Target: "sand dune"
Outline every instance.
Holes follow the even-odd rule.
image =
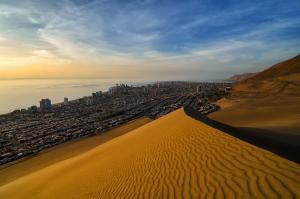
[[[11,182],[0,187],[0,198],[118,198],[122,197],[129,198],[226,198],[300,198],[300,165],[244,142],[228,135],[189,117],[181,109],[103,144],[86,153],[60,162]]]
[[[273,131],[275,133],[292,134],[296,134],[300,135],[300,89],[299,92],[295,92],[289,96],[288,95],[282,96],[272,96],[260,98],[261,97],[245,97],[241,98],[237,97],[228,98],[224,98],[218,101],[217,103],[222,109],[209,115],[210,118],[236,127],[243,127],[264,129]]]

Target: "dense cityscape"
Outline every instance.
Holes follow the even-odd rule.
[[[74,100],[69,101],[67,97],[64,98],[62,103],[52,104],[50,99],[41,99],[40,103],[40,107],[32,106],[27,109],[16,110],[11,113],[0,116],[0,165],[31,155],[36,154],[42,150],[64,142],[82,137],[103,133],[108,130],[138,118],[145,116],[154,119],[158,118],[175,110],[183,106],[190,106],[205,115],[218,109],[218,107],[210,102],[216,101],[227,94],[231,87],[231,83],[209,83],[205,82],[201,83],[185,82],[160,82],[143,86],[131,86],[124,84],[118,84],[105,92],[98,91],[89,96]]]

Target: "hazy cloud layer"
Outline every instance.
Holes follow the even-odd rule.
[[[115,71],[120,75],[151,79],[220,79],[236,73],[256,71],[278,61],[300,53],[300,4],[298,0],[231,1],[207,0],[172,1],[140,0],[131,1],[85,0],[54,0],[48,1],[30,0],[26,1],[14,0],[1,0],[0,5],[0,72],[24,65],[42,63],[48,61],[47,65],[77,65],[89,71],[93,68]]]

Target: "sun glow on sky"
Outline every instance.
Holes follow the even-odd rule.
[[[25,1],[15,0],[1,0],[0,5],[0,78],[40,78],[63,77],[110,77],[141,78],[149,80],[159,79],[196,80],[226,78],[231,75],[246,72],[254,72],[286,58],[294,56],[300,52],[300,2],[296,0],[278,1],[280,0],[240,1],[199,0],[175,1],[137,0],[133,1],[59,0],[44,1],[32,0]]]

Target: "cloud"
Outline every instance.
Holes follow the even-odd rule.
[[[277,59],[292,56],[299,52],[300,10],[296,1],[291,0],[287,3],[267,1],[228,3],[209,1],[163,1],[158,5],[156,1],[107,1],[77,0],[29,1],[3,0],[0,4],[0,52],[3,57],[0,64],[2,68],[10,60],[22,65],[21,60],[26,57],[30,60],[45,62],[46,60],[55,64],[69,64],[80,65],[86,70],[96,67],[105,70],[109,67],[130,74],[138,74],[145,77],[149,74],[158,75],[162,70],[164,75],[177,78],[181,76],[187,77],[197,73],[202,75],[204,71],[208,74],[216,77],[246,70],[254,70],[272,63]],[[29,62],[24,59],[24,64]]]
[[[0,43],[4,43],[7,42],[7,38],[1,35],[0,36]]]
[[[32,54],[41,58],[55,58],[56,56],[51,53],[51,52],[47,50],[42,49],[40,50],[34,50],[32,53]]]

